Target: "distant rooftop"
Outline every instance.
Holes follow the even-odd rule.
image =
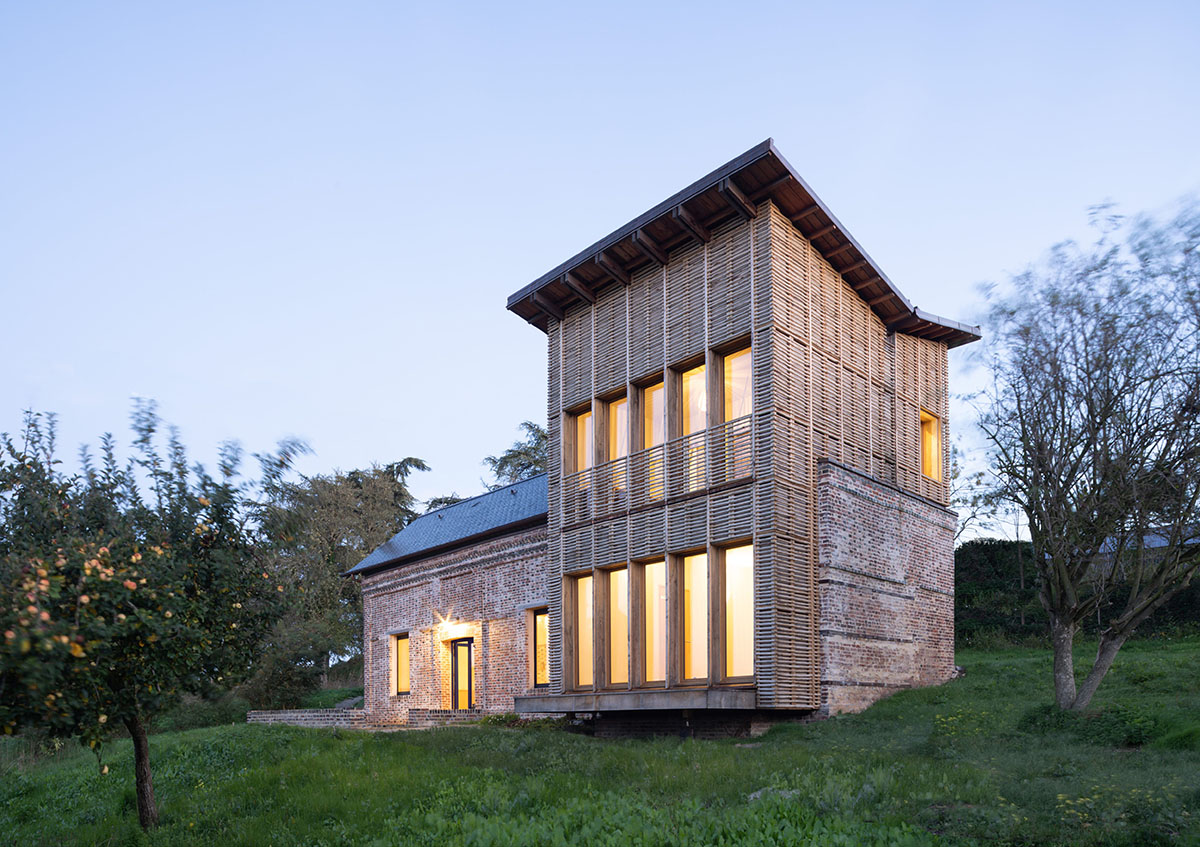
[[[497,534],[506,529],[544,522],[548,512],[548,491],[546,474],[537,476],[451,505],[418,517],[346,573],[351,574],[376,570],[449,550],[474,540]]]

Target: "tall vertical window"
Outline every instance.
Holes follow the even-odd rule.
[[[592,465],[594,453],[593,422],[592,413],[590,411],[580,413],[574,416],[575,431],[574,435],[575,441],[574,471],[578,472],[589,469]]]
[[[707,428],[707,399],[705,367],[701,365],[683,373],[681,377],[682,401],[682,429],[681,434],[686,435],[701,431]]]
[[[746,677],[754,675],[754,595],[753,572],[753,545],[741,546],[724,550],[724,676],[729,677]]]
[[[394,694],[407,694],[410,690],[410,646],[409,635],[406,633],[395,636],[393,640],[394,666]]]
[[[942,476],[942,451],[940,427],[940,421],[937,417],[922,409],[920,414],[922,471],[924,475],[936,481],[940,481]]]
[[[622,397],[608,403],[607,459],[611,462],[625,457],[629,454],[628,398]],[[612,467],[612,487],[616,490],[621,490],[625,488],[625,472],[624,463]]]
[[[707,557],[704,553],[683,557],[682,563],[683,617],[682,621],[683,673],[684,679],[690,680],[708,678],[708,594]]]
[[[575,587],[576,613],[576,683],[578,687],[591,687],[594,683],[593,660],[594,636],[593,631],[593,577],[588,575],[577,578]]]
[[[732,421],[752,413],[751,369],[752,363],[751,350],[747,348],[724,357],[724,422]]]
[[[645,682],[665,682],[666,674],[667,589],[666,566],[664,560],[646,564],[643,569],[645,582],[644,589],[645,613],[644,618]]]
[[[628,568],[607,571],[608,584],[607,589],[608,611],[608,684],[626,684],[628,680],[629,611]]]
[[[628,402],[626,397],[611,401],[608,405],[608,459],[611,461],[628,455]]]
[[[548,628],[549,618],[547,609],[543,608],[533,611],[533,676],[534,688],[547,687],[549,683],[548,644]]]
[[[705,366],[701,365],[685,372],[681,376],[681,389],[682,435],[686,436],[702,432],[707,428],[707,399]],[[689,440],[684,444],[686,467],[686,489],[691,492],[704,487],[705,481],[705,444],[702,436]]]
[[[665,442],[665,416],[664,383],[660,382],[643,388],[642,397],[642,448],[647,449],[658,447]],[[647,454],[646,483],[647,497],[652,500],[662,499],[663,493],[663,460],[661,448]]]

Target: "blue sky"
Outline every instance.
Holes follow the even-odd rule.
[[[1200,185],[1200,3],[577,4],[215,3],[3,4],[0,15],[0,430],[17,431],[25,407],[60,413],[63,452],[110,430],[126,441],[131,396],[155,397],[196,457],[211,463],[217,442],[231,437],[258,451],[291,434],[307,439],[316,452],[299,466],[308,474],[419,455],[434,467],[413,485],[419,496],[480,491],[481,458],[510,444],[520,420],[545,418],[545,336],[503,309],[507,295],[680,188],[768,136],[915,304],[948,317],[974,321],[980,306],[974,284],[1017,271],[1061,238],[1085,236],[1086,207],[1110,198],[1129,211],[1158,210]]]

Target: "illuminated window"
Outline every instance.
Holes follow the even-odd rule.
[[[607,457],[610,462],[626,457],[629,452],[628,437],[629,433],[628,418],[628,401],[625,396],[608,403],[608,424]],[[617,490],[625,489],[625,472],[624,463],[613,466],[612,481],[612,487]]]
[[[754,613],[753,554],[752,544],[724,550],[724,676],[729,677],[748,677],[754,674],[753,656]]]
[[[573,472],[579,472],[591,468],[594,454],[593,423],[591,411],[586,411],[573,416],[572,420],[574,427],[574,441]]]
[[[611,461],[628,455],[628,405],[627,398],[622,397],[612,401],[608,405],[608,459]]]
[[[643,567],[645,611],[644,623],[645,669],[645,682],[665,682],[666,674],[667,587],[665,562],[659,561],[647,564]]]
[[[752,363],[751,350],[747,348],[724,357],[724,422],[732,421],[753,413],[753,401],[751,387],[751,369]]]
[[[942,449],[940,427],[940,419],[922,409],[920,414],[921,432],[921,447],[922,471],[924,475],[936,481],[940,481],[942,476]]]
[[[688,680],[703,679],[708,677],[708,596],[707,557],[704,553],[683,557],[682,564],[683,611],[682,630],[684,678]]]
[[[686,435],[701,431],[707,428],[707,400],[705,367],[702,365],[681,374],[682,402],[682,434]]]
[[[534,687],[540,688],[549,686],[548,643],[548,628],[549,618],[547,608],[533,610],[533,675]]]
[[[410,644],[409,637],[407,633],[394,636],[393,641],[393,652],[394,658],[393,671],[394,683],[393,690],[395,694],[407,694],[410,690]]]
[[[608,650],[609,654],[608,673],[608,684],[626,684],[628,679],[629,609],[628,568],[607,571],[608,631]]]
[[[661,382],[643,388],[642,399],[642,449],[659,448],[647,455],[646,481],[648,498],[652,500],[662,499],[663,493],[663,462],[661,446],[665,439],[665,417],[664,386]]]
[[[588,575],[576,578],[575,583],[576,615],[576,686],[582,688],[594,685],[593,660],[593,577]]]
[[[703,432],[707,427],[707,399],[705,366],[701,365],[685,372],[681,376],[682,404],[682,429],[681,434],[685,436]],[[705,483],[705,444],[702,436],[686,441],[685,448],[687,491],[693,491],[703,488]]]

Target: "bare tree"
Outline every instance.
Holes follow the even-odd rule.
[[[1143,621],[1189,583],[1200,564],[1200,256],[1200,210],[1193,204],[1167,223],[1142,218],[1127,227],[1111,216],[1106,231],[1094,245],[1059,244],[1042,264],[1014,278],[1012,294],[992,301],[989,350],[994,374],[981,424],[991,443],[1000,494],[1024,512],[1033,545],[1041,602],[1050,618],[1056,702],[1062,709],[1085,709],[1125,641]],[[1086,616],[1101,621],[1098,654],[1078,687],[1072,656],[1074,634]]]

